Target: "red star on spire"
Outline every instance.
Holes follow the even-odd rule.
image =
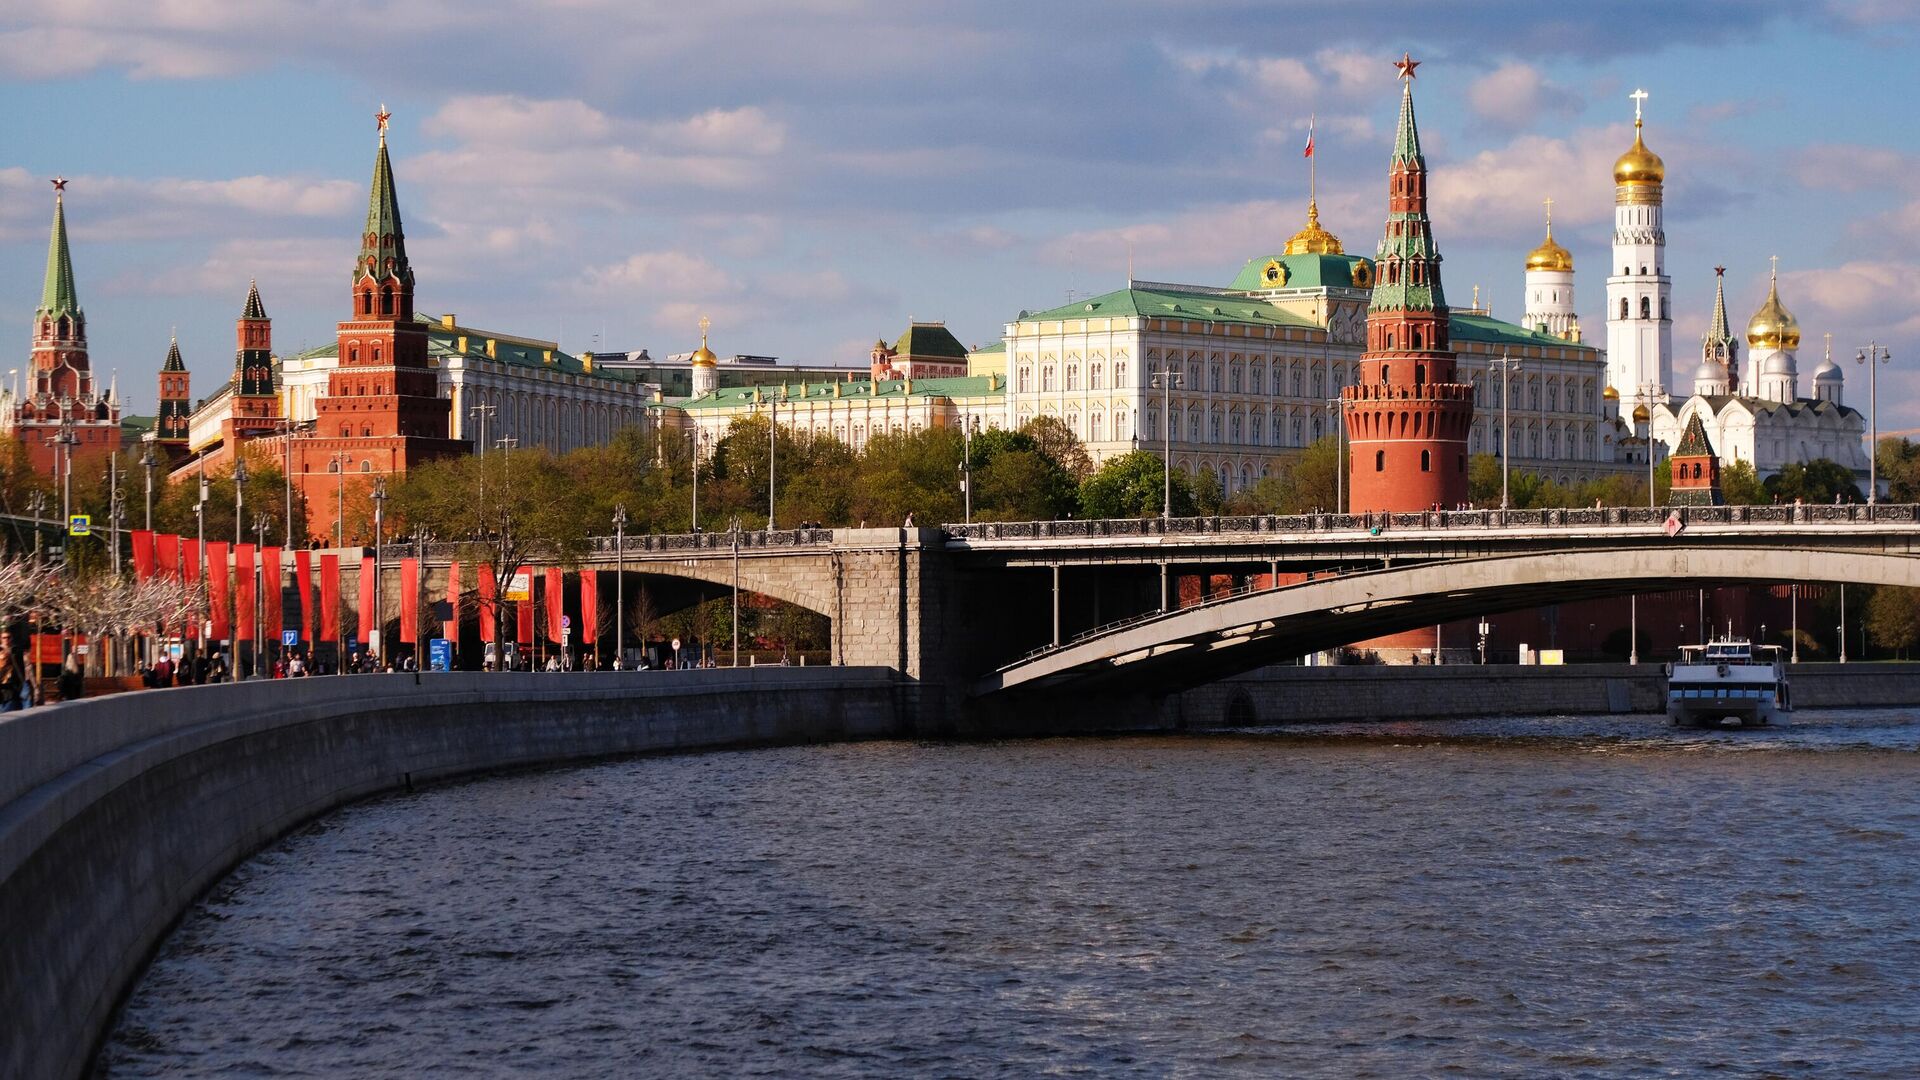
[[[386,132],[391,113],[385,109],[384,103],[376,114],[376,118],[379,132],[383,137]]]
[[[1418,67],[1421,62],[1412,60],[1409,53],[1403,53],[1403,59],[1394,63],[1401,79],[1409,81],[1416,77],[1414,69]]]
[[[61,176],[56,176],[51,182],[57,194],[63,192],[69,180]]]
[[[1726,269],[1724,266],[1718,266],[1714,267],[1717,276],[1724,276]]]

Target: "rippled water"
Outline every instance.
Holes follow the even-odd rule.
[[[1908,1076],[1920,1054],[1920,754],[1920,717],[1902,713],[1802,714],[1784,731],[1676,734],[1655,719],[1535,719],[964,745],[882,743],[644,759],[480,780],[356,805],[287,839],[239,869],[187,917],[130,1000],[101,1062],[110,1075],[1035,1076],[1775,1075]]]

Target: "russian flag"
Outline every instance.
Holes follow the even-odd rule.
[[[1309,134],[1303,152],[1303,157],[1311,159],[1314,155],[1314,128],[1317,117],[1310,117]]]

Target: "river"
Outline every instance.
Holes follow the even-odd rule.
[[[969,744],[885,742],[647,758],[485,778],[376,799],[331,814],[243,864],[189,912],[131,995],[101,1056],[100,1075],[371,1076],[1366,1076],[1911,1075],[1920,1045],[1920,712],[1801,713],[1790,727],[1751,733],[1682,733],[1653,718],[1529,718]]]

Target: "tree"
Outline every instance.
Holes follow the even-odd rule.
[[[1893,586],[1883,586],[1874,590],[1866,605],[1864,621],[1868,636],[1874,644],[1897,654],[1902,658],[1920,639],[1920,590]]]
[[[858,480],[852,496],[853,518],[883,525],[898,525],[910,516],[924,526],[959,520],[963,514],[959,467],[963,451],[963,437],[957,429],[942,427],[910,432],[882,434],[871,437],[857,461]]]
[[[1151,452],[1136,450],[1110,459],[1081,485],[1080,498],[1083,516],[1091,519],[1110,518],[1151,517],[1162,513],[1165,472],[1161,457]],[[1183,472],[1172,473],[1172,515],[1191,516],[1196,512],[1189,480]]]
[[[1881,482],[1887,484],[1889,500],[1895,503],[1920,503],[1920,445],[1904,437],[1886,436],[1880,439],[1876,452],[1877,473]]]
[[[1037,449],[1060,465],[1077,483],[1083,483],[1093,472],[1093,464],[1080,440],[1064,422],[1053,416],[1039,416],[1024,425],[1018,430],[1033,440]]]
[[[1852,471],[1829,459],[1815,459],[1809,462],[1790,464],[1766,481],[1765,488],[1769,496],[1777,496],[1781,502],[1830,503],[1837,501],[1862,502],[1863,498]]]
[[[973,514],[976,520],[991,521],[1053,520],[1074,515],[1079,509],[1078,491],[1071,477],[1057,462],[1032,449],[997,452],[982,465],[975,465],[972,474],[973,494]]]
[[[1722,493],[1727,504],[1741,506],[1765,505],[1772,501],[1772,493],[1768,492],[1760,480],[1752,463],[1745,460],[1736,460],[1722,467],[1720,475]]]

